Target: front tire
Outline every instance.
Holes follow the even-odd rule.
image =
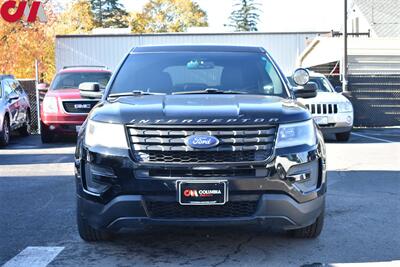
[[[4,147],[8,145],[9,144],[11,129],[10,131],[10,126],[9,122],[8,117],[5,117],[3,121],[3,127],[1,128],[4,130],[0,132],[0,147]]]
[[[77,220],[78,230],[80,236],[83,240],[88,242],[105,241],[112,239],[112,235],[108,232],[96,229],[89,225],[87,221],[81,214],[80,209],[78,204],[77,216]]]
[[[54,141],[54,135],[50,130],[45,124],[41,123],[41,140],[43,144],[45,144],[50,143]]]
[[[336,140],[341,142],[345,142],[349,141],[351,133],[351,131],[348,132],[338,133],[335,134],[336,138]]]
[[[296,238],[313,239],[318,237],[322,231],[324,223],[324,212],[322,212],[322,213],[313,224],[303,228],[288,231],[289,235]]]

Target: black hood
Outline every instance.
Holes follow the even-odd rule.
[[[113,102],[102,102],[91,114],[91,119],[98,121],[127,124],[273,124],[303,121],[311,118],[309,112],[296,101],[277,97],[257,95],[206,95],[153,95],[143,96],[121,97]]]

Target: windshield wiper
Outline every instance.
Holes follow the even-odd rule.
[[[135,91],[120,93],[111,94],[107,97],[115,98],[129,96],[136,96],[153,95],[166,95],[163,93],[157,93],[149,92],[138,90],[133,90]]]
[[[207,88],[207,89],[195,91],[186,91],[176,92],[172,93],[175,95],[194,94],[247,94],[247,92],[235,91],[231,90],[227,90],[227,91],[214,88]]]

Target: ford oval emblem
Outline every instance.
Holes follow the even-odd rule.
[[[190,147],[193,148],[202,149],[206,149],[218,146],[219,142],[219,139],[213,136],[205,135],[192,135],[194,136],[190,136],[185,139],[185,144]]]

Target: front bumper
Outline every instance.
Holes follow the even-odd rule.
[[[181,207],[177,202],[177,181],[183,179],[139,176],[144,170],[153,168],[153,166],[139,164],[131,159],[130,151],[124,150],[112,150],[101,147],[93,147],[89,149],[82,144],[82,140],[78,140],[75,166],[78,203],[80,213],[94,228],[101,229],[117,230],[126,227],[130,228],[142,224],[176,224],[205,225],[247,223],[252,223],[256,222],[289,229],[300,228],[312,224],[323,211],[325,204],[326,181],[325,162],[325,152],[322,145],[311,147],[302,146],[288,149],[277,149],[273,160],[268,162],[261,166],[249,166],[258,170],[264,170],[266,175],[259,177],[216,177],[198,178],[202,180],[228,180],[229,203],[233,205],[240,202],[247,203],[254,202],[254,210],[239,216],[196,217],[176,215],[173,210],[167,212],[168,216],[159,216],[153,213],[150,207],[151,203],[163,203],[167,206],[173,205],[177,210]],[[102,192],[93,193],[87,186],[85,171],[86,166],[90,166],[103,182],[108,180],[108,185],[104,187]],[[167,167],[172,169],[193,168],[197,166],[178,165]],[[211,166],[217,169],[228,168],[225,164]]]
[[[321,196],[311,201],[303,203],[298,203],[289,196],[282,194],[262,194],[258,202],[256,212],[250,216],[246,217],[204,218],[152,218],[149,214],[146,197],[142,195],[128,195],[115,197],[112,201],[105,205],[88,200],[78,196],[78,206],[82,214],[91,226],[97,229],[105,229],[113,231],[117,231],[123,228],[134,228],[143,225],[189,225],[196,226],[219,225],[249,224],[255,223],[282,228],[287,230],[294,229],[310,225],[315,222],[316,218],[324,211],[325,201],[325,195]]]
[[[320,124],[319,126],[321,130],[324,134],[335,133],[342,133],[351,131],[353,127],[354,116],[353,112],[341,112],[343,113],[331,114],[313,114],[313,117],[326,117],[327,119],[328,124]]]
[[[41,122],[53,132],[57,133],[70,134],[76,134],[77,132],[77,127],[81,126],[84,122],[85,121],[87,116],[85,115],[78,115],[56,114],[52,115],[44,114],[42,112],[41,118]]]

